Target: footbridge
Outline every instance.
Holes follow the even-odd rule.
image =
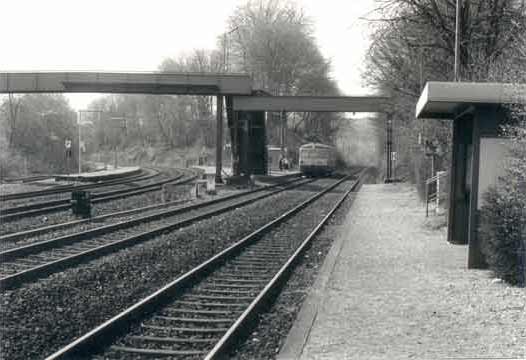
[[[341,96],[334,97],[314,96],[273,96],[261,95],[261,91],[253,89],[251,76],[244,74],[204,73],[178,73],[160,72],[138,73],[112,72],[0,72],[0,93],[113,93],[217,96],[216,180],[221,181],[222,164],[223,112],[223,103],[226,103],[227,122],[230,132],[234,160],[233,175],[267,172],[267,167],[264,157],[260,156],[265,150],[265,134],[266,112],[272,111],[289,112],[378,112],[387,114],[387,177],[390,178],[391,150],[391,143],[390,98],[386,96],[357,96],[353,97]]]

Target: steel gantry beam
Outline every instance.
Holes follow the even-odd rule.
[[[160,72],[138,73],[80,72],[5,72],[0,74],[0,93],[75,93],[79,92],[102,93],[170,94],[207,95],[248,95],[252,93],[251,79],[249,75],[239,74],[196,73],[168,73]]]
[[[234,96],[233,101],[234,111],[276,111],[299,112],[388,112],[391,106],[389,96],[374,96],[356,96],[352,97],[342,96],[333,97],[315,96]]]

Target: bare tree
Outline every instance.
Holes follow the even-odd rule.
[[[16,135],[17,123],[22,98],[14,95],[10,93],[8,96],[7,102],[4,103],[3,110],[5,114],[7,129],[7,145],[8,149],[12,148],[15,136]]]
[[[367,18],[374,28],[371,45],[369,50],[367,72],[364,77],[369,84],[388,91],[394,96],[394,113],[397,123],[396,134],[400,144],[406,144],[400,157],[407,160],[405,166],[414,169],[406,174],[419,183],[429,174],[423,156],[422,148],[417,143],[417,139],[425,137],[438,143],[443,150],[449,149],[450,134],[449,123],[434,122],[425,124],[414,119],[414,106],[426,81],[449,81],[453,79],[453,73],[455,41],[455,2],[450,0],[377,0],[378,9]],[[524,60],[526,23],[526,7],[524,1],[480,0],[463,0],[461,9],[460,50],[460,71],[461,79],[467,81],[506,81],[511,71],[526,72],[526,64]],[[438,157],[445,165],[448,161],[449,155],[447,151],[443,151]]]
[[[233,70],[252,74],[255,87],[274,95],[322,95],[326,96],[337,95],[339,91],[334,81],[330,79],[330,64],[322,55],[313,38],[310,19],[304,15],[303,11],[291,2],[277,0],[255,1],[238,7],[228,22],[229,44]],[[287,114],[286,122],[292,136],[291,142],[304,142],[314,138],[320,141],[330,141],[339,117],[335,114],[313,114],[303,113],[298,116]],[[278,142],[281,115],[270,116],[268,137],[271,142]]]

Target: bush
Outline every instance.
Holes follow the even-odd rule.
[[[12,177],[17,177],[23,175],[25,170],[24,167],[24,158],[18,154],[9,151],[6,147],[0,146],[0,179]]]
[[[526,271],[526,204],[519,189],[502,189],[490,188],[485,195],[485,203],[481,210],[479,226],[479,234],[484,255],[491,270],[500,278],[510,283],[524,286]]]

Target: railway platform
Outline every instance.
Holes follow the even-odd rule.
[[[54,179],[58,180],[73,181],[92,182],[120,178],[137,174],[141,172],[141,167],[122,167],[114,169],[103,170],[91,172],[85,172],[78,174],[60,175],[56,175]]]
[[[295,175],[299,174],[299,171],[295,170],[277,170],[271,169],[268,176],[276,177],[285,176]],[[215,166],[207,165],[200,165],[196,166],[193,166],[193,168],[199,169],[204,171],[206,175],[214,175],[215,173]],[[233,170],[229,167],[223,167],[223,174],[227,176],[231,176]]]
[[[479,358],[526,359],[526,350],[524,346],[526,317],[524,307],[526,296],[524,289],[512,287],[491,278],[491,272],[479,270],[466,270],[467,247],[449,244],[446,240],[446,227],[431,226],[425,219],[425,210],[412,187],[406,184],[365,184],[355,197],[354,204],[341,225],[335,227],[334,243],[277,357],[281,360],[302,359],[471,359]]]

